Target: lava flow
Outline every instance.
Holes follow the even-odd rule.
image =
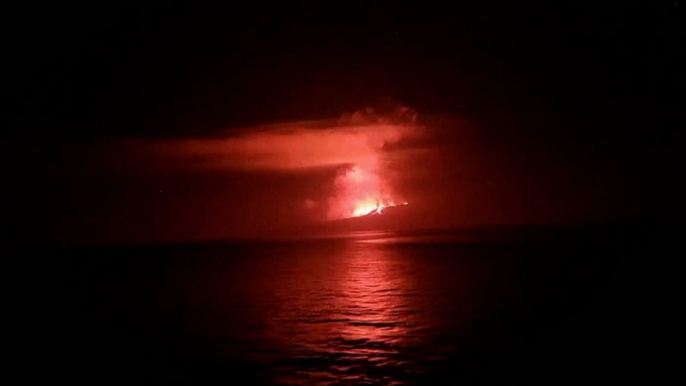
[[[387,208],[399,206],[408,205],[408,202],[403,202],[399,204],[390,203],[370,202],[361,202],[354,209],[352,217],[360,217],[377,214],[381,214],[383,210]]]

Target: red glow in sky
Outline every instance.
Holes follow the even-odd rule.
[[[251,130],[240,136],[222,139],[207,139],[187,140],[181,143],[170,143],[159,147],[160,151],[181,159],[186,163],[192,165],[189,159],[195,158],[204,166],[251,171],[303,171],[319,168],[329,168],[333,171],[332,178],[333,191],[327,199],[315,199],[321,192],[311,192],[311,197],[303,198],[302,207],[308,209],[326,206],[326,219],[331,220],[362,216],[373,213],[380,213],[387,207],[407,204],[406,200],[393,188],[389,176],[389,170],[399,152],[388,149],[393,145],[416,134],[420,128],[416,123],[416,113],[409,108],[399,107],[390,113],[380,115],[372,109],[366,109],[344,117],[336,121],[312,121],[273,125]]]

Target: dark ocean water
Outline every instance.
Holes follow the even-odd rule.
[[[136,378],[163,380],[221,380],[244,384],[323,385],[362,385],[439,384],[466,377],[509,377],[662,376],[678,370],[682,358],[679,347],[682,343],[679,284],[666,256],[649,238],[635,233],[617,238],[602,236],[519,242],[459,243],[448,235],[403,235],[372,233],[334,239],[287,242],[28,251],[17,251],[5,260],[4,285],[6,367],[10,376]]]

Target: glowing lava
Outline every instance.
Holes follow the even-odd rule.
[[[377,201],[363,201],[358,204],[355,208],[353,212],[352,217],[360,217],[368,215],[377,214],[381,214],[383,210],[390,207],[394,207],[404,205],[408,205],[408,202],[404,202],[399,204],[389,203],[381,203]]]

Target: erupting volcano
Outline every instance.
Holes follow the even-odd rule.
[[[408,204],[407,202],[398,198],[391,190],[388,183],[383,179],[377,164],[373,163],[367,166],[357,165],[347,167],[340,171],[335,181],[337,194],[329,199],[329,208],[328,219],[336,219],[358,217],[375,214],[381,214],[385,208]]]
[[[303,203],[301,215],[314,221],[347,219],[381,213],[388,208],[407,205],[409,200],[397,190],[401,172],[399,164],[412,154],[410,144],[422,135],[424,128],[417,124],[417,113],[411,109],[397,104],[378,109],[366,108],[350,114],[344,114],[338,119],[291,122],[251,128],[227,138],[209,138],[178,141],[169,140],[155,144],[155,150],[159,155],[173,158],[164,160],[165,166],[175,161],[183,168],[219,168],[229,171],[237,171],[246,175],[255,174],[287,176],[315,182],[296,199]]]
[[[415,132],[416,111],[405,107],[397,107],[390,112],[380,113],[372,109],[361,110],[350,116],[341,118],[341,124],[351,135],[339,145],[343,147],[348,146],[356,156],[351,158],[354,162],[343,165],[338,169],[334,183],[334,193],[328,200],[327,219],[334,220],[380,214],[386,208],[409,204],[393,188],[389,177],[392,161],[389,157],[388,146],[396,143]]]

